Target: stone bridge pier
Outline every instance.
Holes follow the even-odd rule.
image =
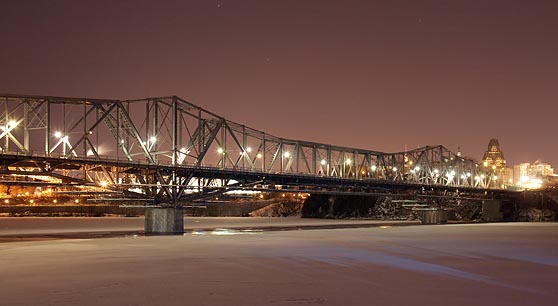
[[[145,213],[145,218],[144,229],[146,235],[180,235],[184,234],[184,209],[180,207],[147,207]]]

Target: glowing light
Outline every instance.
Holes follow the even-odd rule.
[[[54,136],[57,138],[61,138],[62,137],[62,133],[58,131],[54,133]]]
[[[260,153],[258,153],[257,156],[257,158],[262,158],[262,154]]]
[[[7,199],[5,199],[4,202],[5,204],[9,204],[9,200]]]
[[[56,204],[57,202],[56,198],[55,200],[54,198],[53,203]]]
[[[79,203],[79,199],[75,199],[74,201],[77,205]]]
[[[30,203],[34,203],[34,200],[32,199],[29,200]]]
[[[496,176],[493,176],[494,181],[495,180],[498,180],[498,176],[494,175]]]
[[[224,154],[224,149],[222,148],[218,148],[217,151],[218,154]]]
[[[467,172],[466,175],[467,177],[471,177],[471,173],[469,172]]]
[[[349,165],[350,164],[352,163],[352,160],[350,159],[348,159],[344,162]]]
[[[8,127],[10,126],[13,127],[17,126],[17,122],[15,120],[11,120],[7,123]]]
[[[438,175],[439,171],[438,169],[434,169],[433,171],[436,175],[437,173]]]
[[[151,143],[155,143],[157,140],[158,139],[154,136],[153,136],[149,138],[149,140]]]
[[[322,159],[320,162],[321,165],[326,165],[326,160]]]
[[[392,171],[393,170],[395,172],[398,170],[397,167],[393,167]]]
[[[251,153],[252,152],[252,148],[251,147],[247,147],[246,150],[247,153]]]
[[[376,171],[377,167],[376,165],[372,165],[371,168],[372,171]]]
[[[420,171],[420,167],[418,166],[417,166],[413,169],[417,172]]]
[[[103,181],[99,184],[103,187],[107,187],[108,184],[107,181]]]
[[[290,152],[286,151],[288,152],[284,152],[283,156],[286,158],[289,158],[291,156]]]
[[[543,184],[543,182],[541,179],[535,178],[528,176],[521,176],[519,181],[518,184],[520,186],[527,189],[537,189],[542,188]]]
[[[409,165],[413,165],[413,161],[409,161]]]

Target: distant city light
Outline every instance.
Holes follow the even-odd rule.
[[[543,184],[543,183],[542,179],[537,178],[528,176],[521,176],[519,181],[518,184],[519,186],[528,189],[538,189],[542,188]]]

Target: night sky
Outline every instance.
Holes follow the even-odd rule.
[[[426,145],[442,144],[455,152],[460,145],[464,155],[480,159],[491,137],[499,139],[509,164],[540,159],[558,167],[558,1],[302,1],[231,1],[0,1],[0,92],[8,93],[126,99],[177,95],[229,119],[278,136],[383,151],[400,151]]]

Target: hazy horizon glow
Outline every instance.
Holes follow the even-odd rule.
[[[509,165],[540,159],[558,167],[556,125],[558,105],[558,3],[554,1],[366,1],[156,1],[60,1],[1,2],[0,36],[3,46],[0,50],[0,92],[22,94],[125,99],[177,95],[229,119],[277,136],[395,153],[420,146],[441,144],[454,151],[460,147],[464,155],[480,160],[491,138],[498,138]]]

